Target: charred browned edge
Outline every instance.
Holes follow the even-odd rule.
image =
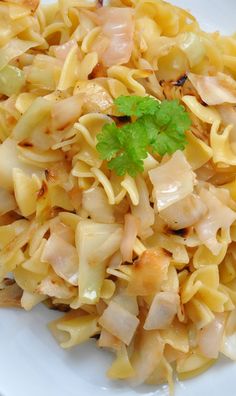
[[[145,250],[133,263],[134,267],[137,269],[140,265],[141,264],[142,266],[142,262],[145,257],[146,256],[150,255],[151,252],[154,258],[155,257],[161,257],[161,255],[162,253],[164,257],[165,256],[169,258],[172,257],[172,254],[164,248],[159,247],[157,248],[153,248]],[[152,257],[149,257],[150,261],[152,260]]]
[[[23,290],[21,288],[14,280],[9,278],[6,278],[1,282],[0,287],[0,307],[11,308],[9,307],[18,308],[22,308],[21,303],[21,299],[23,294]]]
[[[0,221],[0,226],[5,225],[11,224],[12,223],[17,220],[25,218],[21,215],[20,215],[14,211],[9,211],[11,212],[5,213],[5,214],[1,216]]]
[[[52,299],[50,298],[45,301],[44,300],[44,305],[45,305],[51,310],[53,310],[63,312],[69,312],[71,309],[69,305],[60,303],[57,304],[53,303]]]
[[[48,189],[46,182],[43,180],[42,185],[39,191],[38,190],[37,198],[39,199],[41,198],[47,193]]]
[[[14,284],[15,282],[15,280],[11,278],[9,278],[7,277],[3,279],[3,285],[7,287],[8,286],[10,286]]]
[[[51,180],[50,179],[50,170],[46,169],[45,170],[45,176],[47,181]]]
[[[188,78],[186,74],[184,74],[184,75],[180,77],[177,81],[172,82],[172,85],[177,86],[183,86],[185,83],[187,79]]]
[[[49,169],[45,169],[45,177],[47,182],[55,182],[56,178],[56,177],[55,173],[51,170]]]
[[[17,144],[21,147],[33,147],[33,144],[31,142],[23,141]]]
[[[115,116],[111,116],[111,117],[116,124],[117,127],[121,127],[126,124],[130,122],[131,121],[131,117],[129,116],[121,116],[119,117]]]
[[[105,77],[106,75],[106,69],[103,65],[102,63],[97,63],[97,65],[93,68],[92,72],[88,75],[88,78],[89,80],[100,77]],[[101,0],[101,4],[102,2],[102,0]],[[100,5],[102,6],[102,4]]]
[[[99,334],[96,334],[91,337],[92,339],[99,340],[100,336],[100,332]]]
[[[160,248],[161,251],[162,249],[163,254],[168,257],[170,257],[168,258],[172,257],[172,255],[169,251],[164,248]]]
[[[182,229],[175,230],[167,226],[164,228],[164,232],[167,234],[168,234],[174,235],[186,238],[189,234],[191,231],[191,227],[182,228]]]
[[[160,80],[159,82],[161,86],[165,85],[166,84],[179,87],[183,87],[185,83],[188,79],[187,74],[185,74],[181,76],[176,80],[175,81],[169,80]]]

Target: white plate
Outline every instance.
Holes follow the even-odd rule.
[[[96,394],[96,396],[168,396],[167,386],[161,387],[144,387],[132,389],[122,383],[112,383],[104,376],[111,359],[111,355],[104,351],[96,349],[93,341],[70,351],[60,349],[48,331],[46,326],[49,321],[57,317],[57,313],[50,311],[41,305],[29,313],[15,310],[0,310],[0,396],[88,396]],[[220,396],[234,396],[236,392],[236,364],[222,359],[215,366],[197,378],[176,385],[176,396],[205,396],[209,395]],[[235,32],[236,0],[181,0],[171,0],[176,4],[191,10],[198,19],[204,29],[212,31],[219,30],[225,34]]]

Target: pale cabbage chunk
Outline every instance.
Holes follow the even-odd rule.
[[[202,31],[194,17],[186,11],[160,0],[110,1],[109,5],[97,0],[72,1],[59,0],[52,5],[44,6],[37,0],[5,0],[0,2],[0,308],[22,308],[29,311],[41,303],[65,313],[49,324],[49,329],[61,347],[67,349],[96,338],[98,347],[107,348],[114,354],[114,360],[107,372],[108,378],[128,381],[131,385],[168,383],[171,393],[174,386],[174,375],[183,380],[199,374],[213,365],[220,353],[236,361],[236,62],[236,36],[222,36],[218,33],[209,34]],[[168,152],[162,157],[150,151],[144,161],[144,169],[134,178],[129,175],[119,176],[101,158],[97,149],[97,136],[104,126],[115,122],[119,127],[132,120],[119,113],[113,101],[122,95],[151,96],[159,101],[176,99],[184,106],[191,120],[184,151]]]

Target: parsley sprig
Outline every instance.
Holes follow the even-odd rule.
[[[107,124],[103,127],[101,132],[97,136],[98,143],[96,147],[102,159],[107,160],[109,169],[114,170],[118,176],[122,176],[127,173],[133,177],[144,170],[144,165],[143,161],[147,156],[149,152],[157,153],[162,156],[167,153],[170,154],[178,150],[184,150],[187,142],[185,133],[191,125],[191,121],[188,114],[182,105],[176,100],[159,102],[153,98],[149,97],[129,96],[120,96],[114,102],[118,111],[124,115],[135,117],[135,121],[127,124],[121,127],[117,127],[115,123]]]

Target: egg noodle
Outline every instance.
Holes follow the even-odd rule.
[[[200,374],[217,360],[219,353],[236,360],[236,82],[236,36],[223,36],[218,33],[206,33],[201,30],[195,18],[186,11],[160,0],[111,0],[109,7],[92,0],[59,0],[56,4],[40,5],[38,0],[7,0],[0,3],[0,307],[21,307],[28,311],[41,302],[52,308],[65,312],[62,317],[49,324],[49,328],[62,348],[69,348],[96,337],[98,347],[108,347],[116,356],[106,375],[113,379],[126,379],[131,385],[168,383],[173,392],[173,369],[181,380]],[[188,143],[184,150],[162,156],[150,152],[144,162],[144,171],[133,177],[128,174],[119,177],[100,156],[96,148],[97,136],[105,125],[114,121],[118,126],[127,123],[127,117],[121,117],[113,102],[122,95],[150,96],[160,101],[177,99],[185,108],[191,120],[191,126],[186,133]]]

